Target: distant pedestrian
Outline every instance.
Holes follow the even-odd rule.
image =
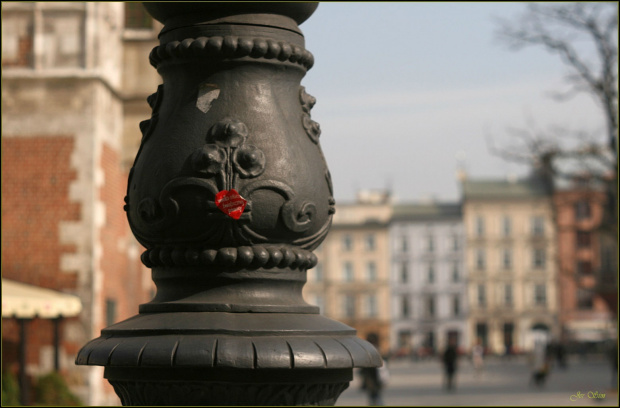
[[[543,341],[536,341],[534,347],[532,354],[532,368],[531,383],[535,384],[536,386],[541,387],[545,385],[549,373],[550,365],[550,351],[553,349]]]
[[[476,377],[480,376],[483,368],[484,350],[482,342],[479,338],[477,342],[472,349],[472,362],[474,366],[475,374]]]
[[[555,345],[555,350],[556,360],[559,368],[563,370],[567,369],[566,354],[566,349],[564,343],[561,341]]]
[[[382,395],[383,389],[387,381],[388,373],[385,359],[383,362],[383,366],[379,368],[375,367],[363,367],[360,372],[362,381],[361,388],[367,393],[368,399],[368,405],[373,406],[377,406],[384,405]],[[378,335],[372,333],[367,336],[367,341],[378,349]]]
[[[451,338],[448,345],[445,350],[443,354],[442,359],[445,375],[445,388],[449,391],[454,389],[454,378],[457,368],[457,363],[458,353],[455,339]]]

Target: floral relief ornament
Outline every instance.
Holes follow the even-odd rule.
[[[237,120],[231,119],[225,119],[212,127],[208,132],[207,140],[213,142],[205,145],[193,154],[191,160],[193,169],[210,177],[215,176],[217,185],[220,190],[216,195],[215,204],[222,212],[234,219],[240,218],[248,202],[236,191],[237,178],[252,178],[260,176],[264,171],[266,162],[264,152],[253,145],[246,143],[248,130],[245,124]]]

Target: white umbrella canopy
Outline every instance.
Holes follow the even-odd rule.
[[[42,288],[2,278],[2,318],[32,319],[36,317],[46,319],[51,319],[61,317],[72,317],[78,315],[82,309],[82,305],[80,299],[76,296],[63,293],[49,289]]]

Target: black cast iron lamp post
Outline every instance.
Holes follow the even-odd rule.
[[[184,3],[143,3],[150,14],[165,25],[150,58],[165,82],[148,100],[153,110],[151,119],[140,124],[144,136],[129,178],[125,209],[133,234],[147,248],[141,259],[151,270],[158,292],[151,302],[141,305],[137,316],[104,329],[100,337],[88,343],[77,355],[77,364],[105,366],[105,375],[125,405],[332,405],[351,380],[354,367],[380,366],[381,359],[374,346],[356,337],[354,329],[320,315],[318,307],[307,304],[301,296],[307,270],[316,264],[315,248],[323,241],[330,227],[335,205],[329,172],[319,144],[320,129],[309,113],[315,101],[299,83],[313,62],[298,26],[312,14],[319,3]]]

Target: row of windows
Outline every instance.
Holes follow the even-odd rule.
[[[545,216],[532,216],[530,219],[530,234],[534,237],[543,237],[545,233]],[[500,223],[500,230],[499,232],[501,236],[507,238],[512,237],[514,233],[513,228],[513,222],[511,217],[507,216],[503,216]],[[486,220],[484,216],[480,215],[475,217],[474,228],[475,237],[484,237],[487,233]]]
[[[429,235],[424,238],[424,246],[422,250],[425,253],[432,253],[436,252],[437,248],[437,238],[431,235]],[[407,253],[411,251],[411,247],[409,237],[403,235],[398,239],[397,246],[397,250],[402,253]],[[449,249],[455,252],[461,250],[461,239],[458,235],[454,235],[449,238]]]
[[[410,270],[409,265],[406,261],[400,265],[397,274],[397,281],[401,283],[408,283],[410,280]],[[425,276],[425,282],[431,284],[436,283],[437,273],[436,268],[434,264],[430,263],[431,264],[426,265]],[[458,262],[454,262],[450,270],[450,281],[454,283],[460,282],[461,278],[460,266]]]
[[[348,261],[342,263],[342,282],[352,282],[356,281],[356,276],[353,263]],[[378,282],[377,266],[375,262],[370,261],[365,264],[364,276],[365,282]],[[397,272],[396,280],[402,283],[408,283],[410,279],[410,268],[407,262],[401,264]],[[437,276],[436,266],[433,264],[428,264],[425,271],[426,283],[432,284],[436,282]],[[323,265],[320,263],[310,272],[311,280],[315,282],[321,282],[324,280]],[[461,281],[460,264],[455,262],[450,271],[450,281],[456,283]]]
[[[344,262],[342,265],[342,280],[345,282],[352,282],[356,281],[355,276],[354,266],[352,262]],[[375,262],[370,261],[365,264],[365,281],[370,282],[375,282],[378,280],[377,267]],[[322,282],[324,279],[323,267],[321,263],[318,263],[311,271],[313,278],[312,280],[316,282]]]
[[[341,296],[341,316],[349,318],[358,318],[362,317],[373,318],[378,316],[378,309],[377,296],[373,294],[359,295],[347,294]],[[421,299],[421,318],[433,318],[437,316],[436,296],[428,295]],[[577,289],[577,309],[586,310],[592,309],[594,293],[590,290],[584,289]],[[411,296],[404,295],[398,301],[398,311],[401,318],[412,318],[414,313]],[[547,306],[547,288],[545,284],[535,284],[532,301],[535,306]],[[460,317],[463,312],[461,296],[455,294],[450,297],[450,312],[452,317]],[[511,283],[503,286],[503,295],[502,302],[503,306],[514,306],[514,293]],[[477,288],[477,306],[484,309],[487,305],[486,285],[480,284]],[[314,303],[321,308],[321,313],[325,313],[325,298],[321,295],[314,295]]]
[[[378,316],[378,307],[377,298],[375,294],[363,295],[357,295],[348,294],[341,297],[343,316],[348,318],[363,317],[374,318]],[[361,296],[362,306],[362,311],[358,310],[358,297]]]
[[[428,295],[421,299],[422,307],[421,316],[425,318],[432,318],[436,316],[436,297],[432,295]],[[411,298],[408,296],[401,296],[399,303],[400,318],[409,318],[413,316],[413,308],[411,302]],[[457,317],[461,315],[462,311],[461,299],[459,295],[452,295],[450,302],[450,311],[452,316]]]
[[[546,284],[535,284],[534,287],[533,298],[532,300],[534,305],[539,306],[546,306],[547,302],[547,289]],[[502,297],[501,302],[503,306],[512,306],[514,303],[514,296],[512,284],[508,283],[503,285],[502,290]],[[478,308],[487,306],[487,298],[486,285],[482,284],[478,284],[476,290],[476,300]]]
[[[40,9],[36,7],[29,10],[3,10],[2,17],[2,67],[13,67],[32,68],[36,66],[42,68],[83,68],[85,64],[85,34],[86,18],[84,10],[80,10],[75,8],[66,10],[54,9]],[[146,12],[141,3],[126,2],[125,7],[125,27],[133,29],[153,29],[153,20]],[[35,64],[35,55],[39,57]]]
[[[354,240],[352,236],[348,234],[344,234],[341,239],[341,246],[342,250],[347,252],[353,250],[354,244]],[[367,234],[363,239],[364,246],[364,250],[369,251],[374,251],[376,248],[376,239],[374,234]]]
[[[546,249],[544,248],[531,248],[531,261],[530,266],[534,269],[545,269],[547,260]],[[500,260],[502,269],[507,270],[511,270],[513,267],[513,250],[509,248],[500,249],[501,253]],[[475,253],[475,264],[477,270],[482,271],[487,269],[487,251],[483,248],[478,248]]]
[[[542,248],[533,248],[531,256],[531,268],[537,270],[546,268],[546,250]],[[509,271],[513,269],[513,263],[514,255],[512,249],[501,249],[500,266],[502,270]],[[410,283],[411,273],[409,263],[402,262],[396,272],[395,280],[400,283]],[[587,260],[580,260],[575,263],[575,271],[577,275],[582,276],[592,275],[593,271],[593,265],[591,261]],[[365,264],[364,276],[366,282],[376,282],[378,279],[376,262],[370,261]],[[346,261],[342,265],[342,280],[345,282],[355,282],[355,276],[354,263]],[[483,248],[476,251],[476,270],[483,271],[487,269],[486,252]],[[436,282],[437,274],[435,265],[432,262],[426,265],[425,276],[425,282],[431,284]],[[461,277],[460,266],[458,262],[454,262],[450,270],[450,282],[457,283],[461,281]],[[312,280],[316,282],[322,282],[324,278],[323,268],[321,262],[310,272],[313,276]]]
[[[70,11],[45,10],[40,12],[40,18],[35,18],[34,11],[20,11],[2,12],[2,67],[34,67],[35,63],[34,58],[35,54],[40,56],[39,64],[44,68],[83,67],[85,62],[85,12],[76,10]],[[34,42],[35,34],[42,40],[38,42]]]

